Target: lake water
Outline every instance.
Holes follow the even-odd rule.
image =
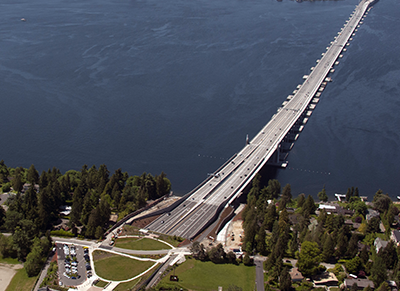
[[[302,80],[354,10],[358,0],[304,2],[265,0],[238,1],[204,0],[187,1],[175,0],[166,1],[100,0],[77,1],[55,0],[3,0],[0,4],[0,19],[1,157],[7,165],[29,167],[32,163],[41,171],[55,166],[63,171],[81,168],[83,164],[92,165],[106,164],[111,171],[120,168],[132,175],[139,175],[144,171],[158,174],[163,170],[172,182],[175,193],[181,195],[192,189],[225,161],[244,146],[246,134],[252,137],[267,123],[280,105]],[[396,0],[380,0],[366,18],[337,68],[317,107],[288,158],[290,168],[276,172],[281,184],[291,183],[294,196],[301,193],[316,195],[325,184],[328,194],[345,193],[348,187],[359,186],[360,194],[371,197],[379,188],[393,196],[398,195],[400,164],[399,146],[400,110],[400,37],[400,3]]]

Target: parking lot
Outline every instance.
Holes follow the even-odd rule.
[[[60,280],[64,286],[76,286],[82,284],[87,278],[86,261],[84,255],[84,251],[83,247],[71,244],[67,244],[57,243],[57,254],[59,273]],[[76,260],[72,259],[76,256]]]

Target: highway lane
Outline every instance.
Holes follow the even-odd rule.
[[[234,158],[215,173],[213,177],[196,190],[186,201],[168,214],[163,215],[146,228],[159,232],[178,235],[189,238],[195,236],[214,215],[219,205],[239,194],[244,187],[248,184],[262,166],[269,160],[293,126],[299,120],[303,120],[303,115],[308,109],[309,105],[337,60],[365,12],[370,1],[363,0],[357,7],[349,20],[324,54],[310,74],[294,95],[271,119],[264,127]]]

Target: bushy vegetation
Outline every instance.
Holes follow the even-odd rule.
[[[104,164],[97,169],[94,165],[89,169],[85,164],[80,171],[71,170],[63,174],[56,168],[39,173],[32,164],[28,170],[21,167],[13,168],[7,167],[4,162],[0,160],[0,186],[3,192],[13,191],[7,201],[8,209],[6,213],[0,206],[0,227],[13,234],[9,237],[0,236],[0,253],[2,257],[14,257],[23,262],[28,275],[33,277],[40,271],[51,246],[50,231],[54,226],[60,223],[60,206],[65,205],[72,205],[68,226],[71,232],[60,230],[53,231],[51,235],[72,236],[80,235],[81,237],[96,238],[101,238],[109,225],[110,213],[114,211],[126,214],[144,206],[148,199],[155,199],[169,193],[172,186],[164,173],[154,177],[150,174],[144,173],[140,176],[130,176],[119,169],[110,177],[108,169]]]
[[[323,262],[332,263],[340,262],[346,269],[341,271],[337,266],[333,271],[342,283],[347,273],[370,278],[378,288],[388,277],[398,282],[400,278],[400,247],[396,247],[392,240],[376,254],[374,242],[377,237],[388,240],[395,222],[395,218],[399,213],[399,208],[395,207],[389,197],[380,190],[375,194],[373,201],[373,208],[378,211],[379,215],[367,220],[368,207],[360,198],[358,188],[349,188],[346,195],[345,202],[340,203],[344,210],[351,210],[346,218],[343,214],[329,214],[323,209],[316,213],[317,207],[311,195],[300,194],[296,199],[292,199],[289,183],[282,190],[278,180],[270,180],[267,186],[262,187],[259,176],[255,176],[252,187],[248,195],[246,208],[243,212],[244,241],[243,248],[246,252],[251,254],[260,253],[269,256],[264,265],[267,272],[267,280],[271,285],[282,290],[292,290],[291,281],[286,274],[284,258],[291,257],[297,259],[297,267],[304,277],[311,277],[317,274],[324,272],[326,268],[319,264]],[[325,186],[318,194],[320,201],[327,201]],[[346,220],[360,224],[358,231],[354,231]],[[385,233],[379,233],[381,221],[386,229]],[[287,206],[293,207],[289,216]],[[305,284],[300,284],[296,289],[301,288]],[[359,249],[360,243],[365,245]]]

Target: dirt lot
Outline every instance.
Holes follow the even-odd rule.
[[[16,272],[16,270],[23,268],[23,266],[19,264],[15,265],[7,264],[0,264],[0,291],[4,291],[8,288],[7,287],[11,281]]]
[[[226,249],[236,249],[240,248],[242,244],[242,239],[243,233],[242,222],[244,222],[240,219],[236,220],[233,220],[230,224],[228,228],[227,234],[226,245],[225,244]]]

